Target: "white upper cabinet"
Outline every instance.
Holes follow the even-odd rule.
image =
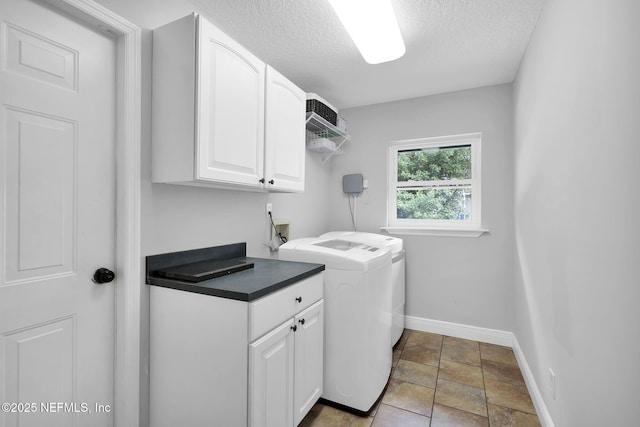
[[[271,190],[294,191],[300,192],[304,191],[305,177],[305,116],[306,93],[296,86],[273,68],[267,65],[266,80],[266,132],[265,173],[266,187]]]
[[[193,14],[154,30],[153,43],[152,182],[158,182],[255,190],[266,189],[277,191],[304,191],[304,93],[277,72],[269,68],[254,55],[200,16]]]
[[[204,19],[198,19],[198,68],[196,86],[197,109],[196,120],[197,169],[196,179],[202,181],[215,181],[259,187],[263,176],[264,130],[264,102],[265,64],[226,35]]]

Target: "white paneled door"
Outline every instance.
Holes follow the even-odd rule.
[[[116,282],[98,284],[91,280],[100,266],[115,271],[115,59],[116,45],[112,38],[39,2],[23,0],[0,0],[0,241],[0,404],[0,426],[109,426],[113,424],[114,345],[114,287]]]

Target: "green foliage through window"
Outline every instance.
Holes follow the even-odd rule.
[[[416,181],[427,181],[461,179],[471,179],[471,145],[466,146],[446,147],[429,149],[409,150],[398,151],[397,182]]]
[[[466,220],[471,219],[471,193],[470,188],[440,189],[402,190],[397,190],[397,219],[426,219],[449,220]]]
[[[397,219],[460,220],[467,220],[471,218],[471,186],[466,183],[457,182],[471,179],[471,145],[442,147],[398,151],[397,170],[397,182],[403,187],[397,189]],[[416,186],[411,186],[412,181]]]

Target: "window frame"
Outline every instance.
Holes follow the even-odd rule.
[[[470,236],[476,237],[486,231],[482,229],[481,208],[482,197],[481,192],[481,144],[482,136],[480,132],[467,134],[396,141],[389,143],[388,152],[387,227],[382,228],[393,234],[431,234],[424,231],[436,231],[433,234],[446,235],[449,231],[456,235],[456,231],[471,231]],[[402,219],[397,219],[397,191],[399,187],[397,179],[398,152],[408,150],[443,148],[462,145],[471,145],[471,161],[472,175],[470,180],[472,196],[471,201],[472,220]],[[433,188],[428,185],[422,188]]]

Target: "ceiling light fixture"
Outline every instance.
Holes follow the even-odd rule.
[[[395,60],[404,55],[406,49],[401,35],[395,14],[390,0],[328,0],[367,63],[376,64]]]

